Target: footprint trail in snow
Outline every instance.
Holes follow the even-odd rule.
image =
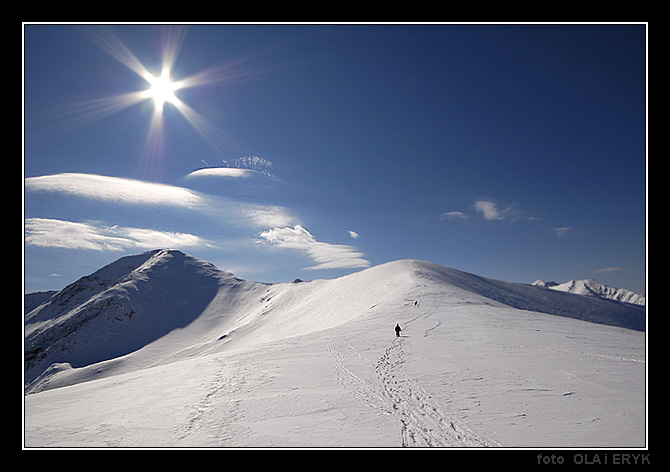
[[[444,412],[421,387],[416,381],[403,374],[402,367],[406,360],[405,339],[401,337],[394,340],[374,366],[375,379],[365,379],[350,370],[346,361],[347,354],[363,358],[350,343],[344,340],[328,345],[327,350],[332,357],[339,381],[353,392],[354,397],[367,402],[370,407],[378,409],[396,420],[399,426],[401,447],[493,447],[499,445],[474,433],[466,426]]]

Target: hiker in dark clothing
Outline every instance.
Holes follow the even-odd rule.
[[[399,325],[397,324],[396,323],[395,330],[396,336],[399,337],[400,335],[401,329]]]

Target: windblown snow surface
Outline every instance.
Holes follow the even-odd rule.
[[[646,344],[644,307],[485,278],[426,262],[403,260],[382,265],[336,279],[268,285],[243,280],[179,251],[159,250],[120,259],[56,293],[25,315],[24,447],[31,447],[532,447],[646,447]],[[392,331],[397,322],[403,329],[399,338]]]

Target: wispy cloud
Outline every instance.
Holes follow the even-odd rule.
[[[297,219],[285,208],[280,206],[272,205],[241,204],[239,207],[239,212],[247,223],[257,228],[280,227],[294,225],[298,223]]]
[[[519,211],[517,210],[511,205],[504,209],[499,209],[497,204],[495,202],[487,200],[479,200],[474,203],[474,207],[477,212],[481,213],[485,220],[499,220],[516,219],[519,215]]]
[[[86,222],[82,223],[56,219],[30,218],[25,221],[25,243],[33,246],[75,249],[82,249],[102,251],[107,250],[119,251],[131,248],[181,247],[192,247],[211,246],[206,240],[195,235],[186,233],[159,231],[151,229],[130,227],[108,226],[95,222]]]
[[[570,228],[568,227],[553,227],[552,229],[556,235],[557,238],[559,238],[563,237],[566,233],[570,231]]]
[[[477,201],[474,205],[475,210],[481,213],[485,220],[501,220],[503,219],[495,203],[488,201]]]
[[[31,192],[56,192],[112,202],[132,204],[166,205],[184,207],[193,207],[202,202],[202,197],[191,190],[175,186],[123,178],[81,173],[65,173],[59,174],[25,178],[25,190]]]
[[[314,263],[306,269],[327,269],[362,268],[370,265],[361,252],[351,245],[326,243],[317,240],[286,207],[253,203],[202,193],[182,187],[123,178],[81,173],[64,173],[24,179],[26,193],[46,192],[69,195],[93,199],[103,202],[133,205],[166,205],[192,210],[203,216],[207,216],[221,228],[235,228],[244,232],[270,228],[259,235],[263,242],[279,248],[299,251],[307,255]],[[186,248],[212,246],[208,240],[187,232],[173,232],[144,228],[106,224],[96,221],[74,221],[34,217],[25,220],[25,243],[30,246],[102,251],[119,251],[128,249],[166,247]],[[208,168],[189,174],[192,178],[202,175],[229,178],[245,177],[249,175],[268,175],[270,162],[253,159],[239,163],[247,167],[230,167]],[[354,231],[347,231],[353,240],[360,236]]]
[[[359,268],[369,267],[370,262],[363,258],[364,254],[358,251],[353,247],[348,245],[332,244],[319,241],[306,229],[299,225],[294,227],[279,227],[262,232],[259,236],[274,246],[287,249],[297,250],[306,253],[317,265],[304,268],[309,270],[324,269]]]
[[[501,209],[495,201],[483,198],[474,202],[473,207],[476,212],[486,221],[505,221],[514,223],[523,221],[530,222],[543,222],[544,218],[528,214],[524,211],[518,208],[513,204]],[[465,220],[471,218],[466,213],[459,211],[448,211],[439,215],[440,220],[456,221],[457,220]],[[545,223],[548,229],[558,238],[564,237],[572,229],[567,226],[555,226]]]
[[[465,213],[458,211],[449,211],[451,212],[446,212],[442,213],[439,217],[439,219],[444,220],[454,220],[467,219],[468,217]]]
[[[256,175],[264,175],[270,177],[272,176],[272,162],[266,159],[256,156],[247,156],[234,159],[231,161],[221,161],[222,165],[211,165],[203,160],[207,167],[193,171],[186,176],[187,178],[206,177],[250,177]]]
[[[231,167],[240,168],[251,170],[262,173],[267,175],[271,175],[272,167],[272,162],[264,158],[256,156],[244,156],[246,157],[235,158],[232,162],[224,161],[224,164]]]

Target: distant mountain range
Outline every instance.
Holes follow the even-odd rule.
[[[593,297],[609,299],[621,302],[644,306],[646,305],[645,295],[639,294],[626,289],[620,289],[608,286],[592,279],[586,279],[582,280],[573,280],[560,284],[553,282],[545,282],[541,280],[536,281],[532,285],[559,291]]]

